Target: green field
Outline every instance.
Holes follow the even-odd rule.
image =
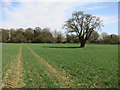
[[[66,88],[71,88],[69,87],[76,88],[117,88],[118,86],[118,46],[116,45],[102,45],[88,44],[83,48],[78,48],[80,44],[3,44],[2,47],[2,87],[13,88]]]

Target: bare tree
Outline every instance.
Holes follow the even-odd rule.
[[[107,36],[109,35],[105,32],[102,32],[101,35],[102,40],[103,39]]]
[[[72,14],[72,18],[68,19],[65,23],[63,27],[66,29],[67,29],[68,32],[75,32],[77,35],[79,39],[80,44],[81,43],[80,47],[84,47],[86,42],[89,38],[93,32],[93,31],[101,29],[101,28],[103,25],[102,21],[99,17],[93,16],[89,14],[84,14],[84,12],[82,11],[77,11],[79,12],[75,12]]]

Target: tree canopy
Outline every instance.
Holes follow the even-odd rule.
[[[81,47],[84,47],[86,42],[94,31],[97,30],[101,29],[101,28],[103,25],[102,21],[99,17],[93,16],[89,14],[84,14],[84,12],[82,11],[77,11],[79,12],[75,12],[73,13],[71,18],[70,18],[66,21],[65,22],[64,26],[62,26],[66,29],[67,29],[68,32],[75,32],[79,39],[80,44],[81,42]]]

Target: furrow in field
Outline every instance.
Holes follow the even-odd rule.
[[[25,84],[23,80],[23,76],[22,73],[23,71],[21,59],[22,45],[21,45],[19,49],[19,52],[17,57],[16,60],[15,59],[12,63],[11,61],[10,67],[11,65],[10,69],[9,69],[5,72],[5,76],[2,81],[2,87],[13,88],[20,88],[24,86]]]
[[[42,58],[37,54],[28,46],[28,48],[33,54],[34,55],[38,58],[43,65],[52,73],[53,73],[54,76],[60,81],[61,81],[62,85],[61,87],[63,88],[64,87],[71,87],[73,85],[71,80],[69,80],[69,78],[62,75],[64,74],[60,74],[62,73],[58,71],[50,65],[47,61]]]
[[[7,69],[8,63],[2,71],[2,76],[4,74],[6,69]]]

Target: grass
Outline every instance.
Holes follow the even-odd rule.
[[[39,88],[37,87],[50,88],[70,87],[89,88],[117,88],[118,86],[118,46],[116,45],[102,45],[88,44],[83,48],[78,48],[80,44],[22,44],[22,52],[21,59],[23,70],[23,78],[25,85],[21,87],[28,88]],[[11,66],[11,62],[16,58],[19,51],[19,48],[20,44],[3,44],[3,57],[2,55],[3,61],[2,66],[4,67],[2,68],[3,72],[6,72]],[[6,73],[3,76],[3,81],[6,74]],[[7,69],[5,69],[5,68],[7,64]],[[3,86],[5,87],[6,86],[7,88],[7,85]]]

